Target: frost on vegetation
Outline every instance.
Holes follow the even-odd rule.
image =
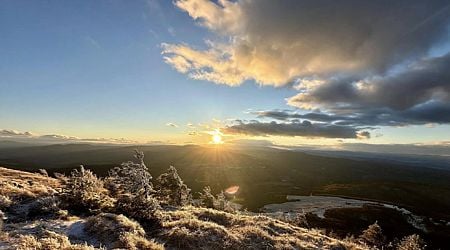
[[[38,169],[39,173],[45,177],[48,177],[49,176],[47,171],[45,170],[47,169],[39,169],[39,171]]]
[[[144,162],[144,153],[139,151],[135,150],[135,158],[139,161],[137,163],[130,161],[123,163],[118,167],[113,168],[110,172],[111,181],[113,186],[120,192],[128,192],[132,194],[139,195],[147,196],[148,197],[154,194],[155,192],[151,181],[152,177],[147,168]]]
[[[382,247],[384,244],[386,239],[383,233],[381,228],[378,224],[377,222],[373,223],[374,224],[369,225],[367,229],[363,231],[359,238],[362,242],[369,245],[370,246],[378,247]]]
[[[211,188],[208,186],[203,189],[203,190],[200,194],[200,205],[209,208],[213,208],[219,210],[230,212],[234,212],[235,210],[231,203],[229,202],[223,192],[223,191],[215,196],[211,193]]]
[[[155,198],[156,193],[151,182],[152,178],[144,162],[144,155],[142,152],[135,150],[135,157],[138,161],[138,163],[131,162],[131,161],[123,163],[118,167],[111,170],[108,180],[108,187],[112,189],[112,192],[115,196],[117,200],[117,211],[139,220],[157,220],[157,213],[160,208],[159,201]]]
[[[126,232],[129,237],[145,237],[145,232],[141,225],[135,221],[129,219],[123,215],[120,215],[108,213],[102,213],[97,215],[89,217],[86,222],[84,230],[90,235],[95,237],[99,241],[108,246],[108,248],[122,248],[126,247],[126,240],[122,237]]]
[[[167,172],[160,175],[156,180],[156,187],[158,195],[160,202],[168,205],[179,206],[183,206],[191,204],[192,200],[191,190],[187,186],[182,180],[178,174],[174,166],[170,166]]]
[[[108,190],[104,188],[102,180],[89,170],[85,170],[83,166],[80,166],[80,170],[74,169],[65,181],[62,192],[62,196],[66,203],[71,209],[84,211],[82,210],[94,211],[111,209],[114,205],[114,200],[108,196]]]
[[[400,241],[397,247],[397,250],[420,250],[425,249],[426,245],[425,245],[423,240],[421,239],[419,235],[415,234],[404,237],[401,241]]]
[[[12,202],[10,198],[9,197],[4,195],[0,195],[0,209],[7,209],[10,205],[11,207]]]
[[[43,216],[47,215],[56,214],[60,209],[60,201],[58,197],[54,196],[43,196],[45,197],[40,197],[35,200],[29,205],[28,216],[30,217]]]
[[[17,239],[13,239],[13,244],[14,249],[21,250],[28,250],[32,249],[37,250],[51,250],[55,249],[68,250],[92,250],[97,249],[86,244],[72,244],[67,236],[63,235],[50,231],[44,231],[40,235],[36,236],[32,235],[19,235]]]

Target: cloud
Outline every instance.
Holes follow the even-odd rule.
[[[50,135],[45,135],[39,136],[40,139],[53,140],[62,140],[66,141],[73,140],[80,140],[80,138],[72,136],[61,135],[55,134],[48,134]]]
[[[271,0],[177,0],[173,3],[199,24],[217,35],[214,41],[207,40],[203,48],[185,43],[171,44],[162,44],[162,52],[165,62],[181,73],[195,79],[233,86],[238,86],[247,80],[253,80],[262,85],[291,87],[300,93],[287,99],[287,103],[298,111],[263,111],[257,114],[259,118],[272,118],[278,122],[255,121],[238,123],[227,127],[229,132],[253,135],[272,135],[341,138],[370,138],[370,133],[364,130],[385,126],[397,126],[443,124],[450,124],[450,54],[432,55],[431,50],[449,42],[450,12],[450,3],[444,0],[428,1],[417,0],[381,1],[359,1],[355,0],[331,1],[297,0],[275,1]]]
[[[282,2],[270,0],[239,0],[235,1],[225,0],[214,1],[206,0],[178,0],[173,3],[200,24],[218,35],[218,42],[207,42],[208,49],[199,49],[187,44],[162,44],[165,61],[178,71],[192,78],[233,86],[239,85],[246,80],[251,79],[263,85],[283,86],[307,77],[318,77],[327,79],[337,74],[344,74],[352,76],[362,76],[382,74],[389,70],[391,66],[426,55],[430,48],[445,38],[450,17],[448,1],[399,0],[394,2],[385,0],[375,1],[359,1],[355,0],[337,1],[310,1],[288,0]]]
[[[288,104],[301,108],[320,107],[330,109],[334,109],[342,107],[349,109],[361,109],[385,107],[395,110],[405,110],[426,102],[433,100],[444,102],[450,102],[450,53],[443,56],[425,59],[410,64],[407,68],[400,72],[395,74],[388,74],[381,76],[370,77],[363,79],[335,78],[323,84],[307,89],[288,100]]]
[[[237,124],[227,126],[222,130],[227,134],[241,134],[251,136],[289,136],[293,137],[297,136],[315,138],[351,138],[355,139],[362,138],[366,138],[370,137],[370,133],[350,126],[346,126],[330,124],[315,123],[305,120],[301,121],[297,120],[279,123],[274,121],[270,122],[265,122],[255,121],[247,122],[237,121]]]
[[[170,123],[166,123],[166,126],[177,128],[179,126],[177,124],[169,122]]]
[[[0,138],[3,137],[29,137],[34,135],[30,132],[21,132],[14,130],[13,130],[4,129],[0,130]]]
[[[406,110],[395,110],[387,108],[367,108],[363,110],[353,111],[348,115],[349,111],[345,111],[345,114],[318,112],[297,113],[296,111],[284,110],[279,110],[257,111],[251,113],[254,114],[259,118],[268,118],[283,121],[287,121],[295,119],[305,119],[317,122],[329,123],[338,125],[353,126],[357,127],[366,126],[396,126],[421,125],[427,125],[431,123],[436,124],[446,124],[450,123],[450,103],[446,103],[435,101],[431,101],[423,104],[419,104]]]
[[[33,143],[44,144],[67,143],[103,143],[120,144],[124,144],[137,143],[137,141],[130,140],[123,138],[81,138],[73,136],[62,135],[58,134],[50,134],[40,135],[34,134],[30,132],[22,132],[14,130],[2,129],[0,132],[0,140],[4,139],[9,140],[21,142]]]

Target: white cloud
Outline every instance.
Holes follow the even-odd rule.
[[[101,143],[122,144],[126,144],[137,143],[137,141],[130,140],[123,138],[81,138],[77,137],[58,134],[50,134],[40,135],[29,132],[22,132],[15,130],[2,129],[0,132],[0,140],[8,140],[20,142],[34,143],[43,144],[68,143]]]
[[[166,123],[166,126],[177,128],[179,126],[176,124],[171,122],[167,122],[169,123]]]
[[[0,129],[0,138],[5,137],[30,137],[34,135],[30,132],[22,132],[15,130],[2,129],[1,131]]]

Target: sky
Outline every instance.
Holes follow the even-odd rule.
[[[417,144],[448,145],[450,141],[450,5],[447,1],[371,1],[221,0],[53,1],[7,1],[0,2],[0,139],[134,143],[209,143],[214,135],[220,135],[224,143],[239,140],[263,140],[282,145],[335,145],[345,143],[385,144]]]

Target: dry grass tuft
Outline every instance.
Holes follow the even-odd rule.
[[[39,174],[31,173],[15,170],[0,167],[0,195],[7,197],[12,201],[19,200],[26,198],[34,198],[42,196],[51,195],[57,192],[56,190],[60,185],[59,181],[56,179],[43,176]]]
[[[14,249],[21,250],[28,250],[32,249],[37,250],[50,250],[54,249],[69,250],[93,250],[97,248],[84,244],[71,244],[67,236],[58,234],[54,232],[50,231],[46,231],[38,238],[32,235],[21,235],[17,238],[13,244]]]
[[[134,245],[145,244],[145,238],[144,238],[146,234],[144,230],[140,225],[140,224],[128,218],[123,215],[119,215],[107,213],[102,213],[97,215],[89,217],[86,222],[84,230],[90,235],[94,236],[96,239],[109,247],[116,248],[122,248],[128,245]]]
[[[120,236],[120,240],[123,244],[124,248],[134,250],[165,250],[164,245],[158,243],[153,240],[149,240],[144,237],[132,233],[126,232],[128,233],[125,233]]]
[[[302,228],[271,218],[264,216],[256,216],[225,212],[212,209],[188,206],[175,211],[165,211],[163,216],[162,233],[161,237],[167,242],[167,246],[179,249],[293,249],[366,249],[365,247],[352,243],[337,240],[324,235],[317,231]]]

